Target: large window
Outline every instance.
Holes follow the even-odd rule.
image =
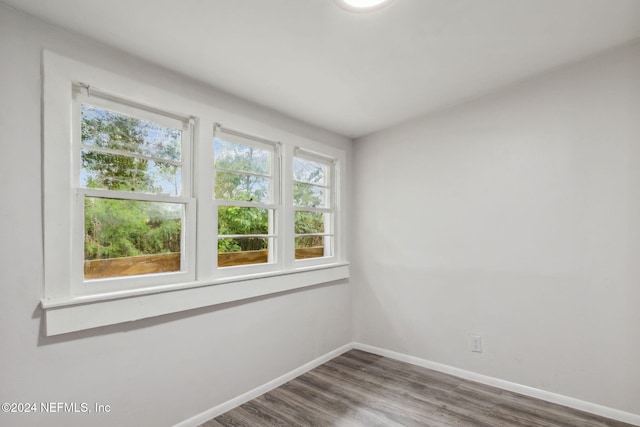
[[[345,152],[144,84],[45,51],[43,89],[44,145],[43,171],[45,284],[42,305],[45,310],[47,334],[51,335],[281,292],[348,277],[344,231],[344,199],[338,198],[345,173]]]
[[[82,233],[77,233],[72,243],[73,259],[82,259],[82,269],[74,267],[73,275],[82,273],[82,280],[76,280],[76,293],[87,294],[99,291],[145,286],[150,283],[147,276],[154,275],[152,283],[170,283],[192,280],[195,276],[187,261],[193,256],[193,233],[189,233],[195,226],[187,213],[195,209],[191,194],[191,124],[188,118],[174,116],[118,99],[82,84],[75,84],[73,88],[73,181],[76,188],[75,217],[81,218]]]

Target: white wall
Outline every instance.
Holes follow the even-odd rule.
[[[355,195],[353,246],[354,325],[356,341],[630,412],[640,415],[640,43],[553,72],[487,97],[365,137],[355,142]],[[481,354],[469,352],[468,334],[479,333],[484,337],[485,351]]]
[[[0,414],[0,424],[4,426],[169,426],[186,419],[275,378],[351,341],[351,298],[349,285],[345,283],[327,285],[241,303],[201,309],[49,338],[44,336],[39,303],[43,291],[41,204],[41,92],[40,59],[43,48],[179,93],[260,122],[284,132],[344,148],[351,152],[349,140],[292,120],[105,47],[57,29],[0,5],[0,181],[1,185],[0,238],[0,402],[95,402],[112,406],[109,415],[57,414]]]
[[[355,144],[356,176],[352,244],[355,290],[353,327],[357,341],[640,414],[640,136],[640,45],[634,45],[546,75],[500,93],[364,138]],[[0,6],[0,194],[0,402],[96,402],[112,406],[110,415],[38,414],[0,414],[2,426],[51,425],[56,426],[171,425],[223,402],[351,341],[351,298],[348,284],[328,285],[242,303],[201,309],[50,338],[44,337],[39,303],[42,293],[40,55],[43,48],[189,96],[287,132],[349,149],[348,140],[287,118]],[[470,353],[467,339],[470,332],[484,335],[485,353]]]

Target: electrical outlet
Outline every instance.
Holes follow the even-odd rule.
[[[476,334],[471,334],[470,337],[470,343],[471,351],[473,352],[482,353],[483,351],[482,338],[480,335]]]

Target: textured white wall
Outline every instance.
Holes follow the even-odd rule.
[[[353,246],[354,325],[356,341],[634,413],[640,414],[640,138],[640,44],[634,44],[552,72],[484,98],[365,137],[355,142],[355,195]],[[469,352],[468,335],[474,333],[482,334],[486,350],[481,354]]]
[[[187,419],[275,378],[351,341],[351,298],[349,285],[345,283],[321,286],[240,303],[201,309],[49,338],[43,335],[39,302],[42,296],[41,159],[41,94],[40,59],[43,48],[176,92],[289,133],[344,148],[350,153],[350,140],[305,125],[120,53],[62,31],[0,5],[0,181],[1,185],[0,234],[0,402],[95,402],[112,405],[110,414],[0,414],[0,426],[168,426]]]

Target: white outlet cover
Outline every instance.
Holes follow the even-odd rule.
[[[471,337],[470,343],[471,351],[473,352],[482,353],[483,351],[482,338],[479,334],[473,334],[469,336]]]

